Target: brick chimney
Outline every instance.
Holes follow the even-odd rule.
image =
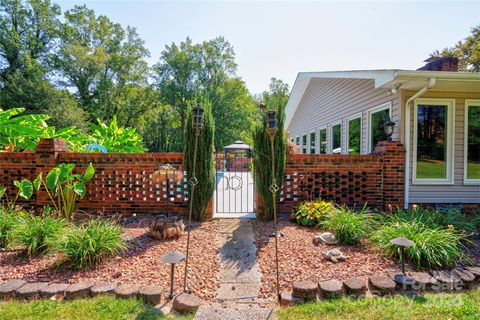
[[[416,70],[437,71],[443,71],[458,72],[458,58],[454,57],[433,56],[424,61],[428,63],[424,66]]]

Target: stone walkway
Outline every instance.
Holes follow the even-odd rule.
[[[261,282],[261,274],[256,255],[257,250],[252,225],[249,219],[222,219],[218,221],[219,225],[217,237],[217,241],[219,248],[219,260],[220,264],[219,279],[219,288],[216,293],[215,302],[212,306],[205,306],[200,308],[196,315],[195,319],[209,319],[213,320],[218,319],[241,319],[264,320],[268,319],[273,311],[269,308],[265,307],[266,301],[257,298],[260,290]]]

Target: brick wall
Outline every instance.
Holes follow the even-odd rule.
[[[346,204],[350,206],[361,207],[366,203],[371,207],[388,209],[390,205],[394,207],[403,205],[403,198],[404,182],[403,178],[404,170],[405,153],[402,145],[397,142],[389,142],[385,141],[378,144],[374,155],[317,155],[295,154],[288,159],[286,165],[284,183],[282,188],[279,206],[279,212],[291,212],[299,201],[320,198]]]
[[[177,169],[170,179],[170,195],[169,212],[184,214],[188,211],[186,201],[188,194],[183,168],[183,153],[68,153],[68,149],[64,141],[56,139],[42,139],[38,145],[35,153],[0,153],[0,185],[9,186],[9,192],[12,196],[15,192],[15,188],[11,187],[14,180],[19,180],[23,178],[32,179],[42,171],[44,177],[49,170],[60,163],[75,163],[75,173],[82,173],[91,162],[96,170],[95,176],[87,185],[87,196],[79,202],[77,207],[82,210],[95,211],[103,211],[108,214],[117,213],[131,214],[136,213],[165,213],[167,204],[167,184],[164,173],[158,170],[161,165],[168,163]],[[37,208],[50,203],[46,191],[40,191],[27,204]]]

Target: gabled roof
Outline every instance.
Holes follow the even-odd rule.
[[[424,87],[431,77],[444,82],[462,81],[462,84],[469,82],[471,90],[480,89],[480,73],[453,72],[437,71],[411,71],[405,70],[391,69],[389,70],[364,70],[342,71],[314,72],[300,72],[297,76],[286,106],[286,118],[285,127],[287,128],[304,94],[311,79],[316,78],[360,79],[367,79],[374,80],[374,88],[384,88],[387,90],[393,87],[413,90],[420,86]]]

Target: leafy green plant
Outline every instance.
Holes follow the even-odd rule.
[[[320,224],[325,228],[334,233],[339,242],[341,243],[353,245],[358,243],[360,239],[367,235],[370,230],[371,232],[371,221],[365,213],[365,207],[361,212],[356,212],[344,206],[342,206],[335,210],[333,210],[327,214],[322,216]]]
[[[39,140],[43,135],[43,133],[47,127],[46,121],[50,118],[48,115],[38,114],[29,114],[21,115],[26,110],[23,108],[15,108],[4,110],[0,108],[0,146],[2,149],[9,145],[13,145],[15,151],[20,151],[25,149],[30,150],[34,150]]]
[[[135,128],[124,128],[119,126],[115,115],[109,125],[106,124],[99,119],[97,119],[98,125],[92,124],[90,128],[91,132],[87,139],[88,144],[98,144],[104,146],[108,152],[143,152],[146,150],[143,144],[142,138]]]
[[[41,181],[42,177],[41,174],[35,178],[32,182],[27,179],[23,179],[20,181],[14,181],[14,185],[17,189],[17,193],[13,199],[8,196],[7,188],[3,186],[0,186],[0,201],[5,198],[6,207],[10,210],[14,210],[17,201],[19,197],[25,198],[23,199],[28,200],[32,197],[34,191],[38,191],[41,185]]]
[[[320,200],[315,201],[304,201],[299,204],[294,214],[295,220],[300,224],[306,226],[315,226],[319,223],[322,216],[332,213],[336,210],[334,206],[331,202]]]
[[[73,220],[73,216],[76,208],[76,202],[79,198],[83,198],[86,194],[86,188],[85,184],[92,179],[95,173],[94,167],[90,164],[82,175],[72,173],[72,172],[76,164],[65,164],[63,163],[52,169],[47,175],[44,182],[48,194],[57,213],[61,213],[62,217],[70,221]]]
[[[11,235],[12,240],[12,244],[25,246],[25,250],[29,256],[44,253],[48,250],[50,246],[57,238],[64,228],[63,220],[47,216],[48,217],[43,217],[28,214],[19,218],[14,225]]]
[[[88,135],[81,133],[79,129],[74,126],[67,127],[57,130],[54,126],[49,126],[43,134],[42,138],[54,138],[63,139],[67,144],[69,151],[74,152],[87,152],[87,145]]]
[[[462,257],[462,245],[461,241],[465,239],[465,235],[452,227],[448,228],[432,228],[418,221],[400,221],[387,223],[383,223],[378,230],[374,232],[371,238],[372,242],[378,246],[384,255],[391,257],[399,258],[401,253],[399,247],[391,244],[390,241],[398,237],[405,237],[411,240],[415,243],[415,247],[410,247],[405,249],[407,259],[417,265],[426,267],[443,266],[447,267],[455,265],[458,260]]]
[[[22,213],[23,212],[16,211],[12,209],[6,208],[0,208],[0,247],[7,247],[12,241],[12,231]]]
[[[104,220],[92,220],[87,223],[79,227],[75,226],[68,228],[63,237],[58,239],[55,246],[58,251],[64,254],[71,263],[74,268],[79,269],[83,269],[91,267],[99,263],[109,257],[114,256],[127,248],[125,241],[121,238],[122,229],[119,225],[113,222]]]

